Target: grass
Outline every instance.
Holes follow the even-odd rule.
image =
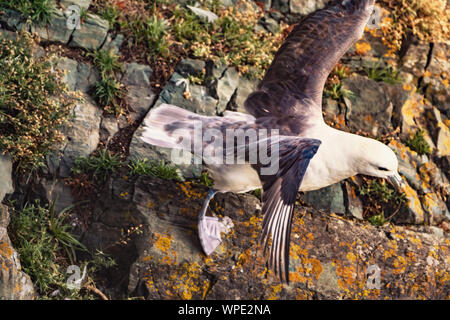
[[[137,18],[130,22],[126,26],[133,35],[136,42],[136,44],[142,43],[147,47],[151,54],[155,54],[159,55],[163,57],[167,57],[169,53],[169,43],[167,35],[168,34],[169,26],[168,22],[164,19],[157,16],[158,15],[153,14],[152,16],[148,17],[144,20]]]
[[[119,56],[112,51],[97,50],[88,55],[93,58],[93,61],[100,74],[100,80],[97,81],[94,86],[93,93],[98,103],[103,107],[105,111],[118,115],[120,115],[123,111],[120,106],[119,100],[122,98],[125,91],[123,86],[116,78],[116,72],[123,71],[123,64],[119,62]]]
[[[342,101],[345,98],[349,98],[353,96],[355,94],[350,90],[344,89],[341,82],[337,82],[339,83],[334,83],[324,89],[325,95],[330,98],[338,101]]]
[[[118,25],[119,21],[120,14],[120,10],[116,5],[112,4],[107,4],[106,6],[101,8],[98,12],[101,17],[109,22],[110,28],[113,29]]]
[[[114,75],[115,72],[123,71],[123,64],[119,62],[119,56],[112,51],[97,50],[90,55],[93,59],[94,64],[98,69],[102,78],[107,78]]]
[[[154,161],[150,161],[146,159],[132,159],[128,165],[129,171],[131,175],[138,176],[144,175],[145,176],[152,176],[161,178],[167,180],[173,180],[182,181],[183,179],[177,168],[167,163],[163,160],[159,162]]]
[[[93,299],[97,297],[86,290],[71,290],[67,287],[68,275],[66,271],[69,265],[76,263],[76,252],[87,250],[75,237],[71,232],[72,227],[67,220],[67,213],[73,208],[66,208],[57,215],[54,210],[55,206],[54,202],[49,205],[43,205],[38,201],[31,204],[26,204],[22,209],[16,208],[10,203],[12,209],[11,220],[9,228],[13,244],[19,255],[23,271],[29,275],[37,289],[40,299]],[[82,271],[86,265],[87,274],[86,281],[91,287],[96,285],[90,275],[102,268],[109,268],[115,264],[113,260],[100,253],[94,253],[92,259],[83,262],[77,261]]]
[[[32,51],[35,44],[30,35],[23,33],[15,41],[5,40],[0,40],[0,149],[10,154],[17,166],[18,170],[23,171],[45,165],[45,158],[64,138],[60,130],[70,116],[70,112],[76,101],[75,96],[67,92],[67,87],[61,80],[63,74],[59,70],[54,71],[49,57],[35,58]]]
[[[23,16],[31,19],[31,21],[40,24],[49,24],[51,15],[56,11],[54,4],[51,0],[35,0],[31,1],[27,0],[0,0],[0,7],[14,10],[20,12]]]
[[[364,70],[368,77],[373,80],[380,82],[384,82],[390,84],[396,84],[404,82],[400,75],[400,72],[390,65],[384,66],[382,64],[379,60],[378,62],[374,63],[369,67],[365,67]]]
[[[107,1],[99,0],[93,6],[93,10],[103,16],[121,32],[130,39],[128,48],[124,47],[125,53],[140,59],[144,59],[154,67],[156,73],[161,72],[167,77],[178,61],[183,58],[188,56],[205,60],[221,61],[228,65],[237,67],[240,73],[253,78],[262,78],[265,71],[272,61],[274,54],[283,40],[284,35],[280,32],[274,35],[266,31],[254,31],[264,13],[249,0],[239,0],[233,7],[225,7],[216,0],[202,0],[198,1],[199,8],[213,12],[219,17],[215,22],[209,22],[193,13],[185,4],[174,1],[135,1],[119,7],[112,7]],[[194,5],[195,1],[191,1],[186,4]]]
[[[428,155],[431,153],[431,149],[429,144],[425,141],[424,135],[425,131],[422,129],[418,129],[415,133],[413,137],[411,137],[406,141],[406,145],[412,149],[412,150],[417,152],[420,155],[424,155],[424,154]]]
[[[89,157],[79,157],[75,160],[72,172],[79,175],[82,174],[87,174],[93,177],[97,181],[102,182],[106,182],[110,175],[118,169],[122,164],[118,156],[112,155],[109,151],[105,150],[100,150],[96,155],[92,155]]]
[[[214,182],[209,176],[208,172],[204,171],[205,172],[202,172],[200,176],[195,180],[196,183],[204,186],[211,187],[213,186]]]

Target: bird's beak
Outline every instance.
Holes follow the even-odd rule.
[[[396,173],[388,177],[390,182],[397,190],[397,191],[401,191],[404,187],[405,185],[403,181],[401,176],[396,172]]]

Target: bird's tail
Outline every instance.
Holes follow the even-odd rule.
[[[194,121],[197,120],[201,121],[203,117],[181,108],[172,105],[162,104],[162,105],[150,111],[144,121],[144,130],[141,138],[144,142],[161,147],[172,148],[180,147],[179,140],[180,137],[192,137],[194,130]]]
[[[144,121],[144,130],[141,139],[150,144],[162,147],[184,149],[192,152],[201,150],[194,150],[194,148],[203,148],[212,141],[202,141],[202,136],[207,129],[216,129],[223,133],[222,131],[234,123],[239,122],[251,123],[255,121],[254,117],[248,114],[237,112],[226,111],[223,117],[217,116],[206,116],[197,114],[173,105],[163,104],[158,107],[150,111]],[[198,145],[193,142],[197,139],[203,142]]]

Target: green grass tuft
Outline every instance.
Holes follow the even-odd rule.
[[[429,144],[425,141],[424,135],[425,131],[422,129],[418,129],[420,130],[417,130],[413,137],[408,139],[406,142],[407,146],[418,153],[418,154],[423,155],[425,154],[428,155],[431,153],[431,149]]]
[[[173,180],[182,181],[183,179],[179,171],[179,169],[167,163],[163,160],[159,162],[154,161],[150,161],[146,159],[132,159],[128,165],[131,175],[137,175],[152,176],[161,178],[167,180]]]
[[[390,65],[384,66],[382,64],[379,60],[378,62],[374,63],[369,67],[365,67],[364,70],[368,77],[373,80],[380,82],[384,82],[390,84],[396,84],[404,82],[400,75],[400,72]]]
[[[105,150],[100,150],[97,155],[92,155],[86,158],[84,157],[79,157],[75,159],[74,166],[71,171],[76,174],[81,174],[85,173],[93,176],[97,181],[104,182],[108,179],[110,175],[116,171],[122,164],[118,156],[112,155],[109,151]]]
[[[20,12],[25,18],[30,18],[32,22],[38,23],[44,25],[49,24],[51,15],[56,11],[53,0],[32,0],[34,1],[26,0],[0,0],[0,8],[5,8],[14,10]]]

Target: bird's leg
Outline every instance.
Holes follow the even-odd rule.
[[[208,193],[205,199],[201,210],[199,214],[199,218],[198,227],[199,237],[203,250],[206,255],[210,255],[220,244],[222,242],[221,237],[221,232],[228,232],[233,226],[231,220],[227,217],[221,221],[219,218],[206,216],[206,212],[210,201],[214,196],[218,192],[212,189]]]

